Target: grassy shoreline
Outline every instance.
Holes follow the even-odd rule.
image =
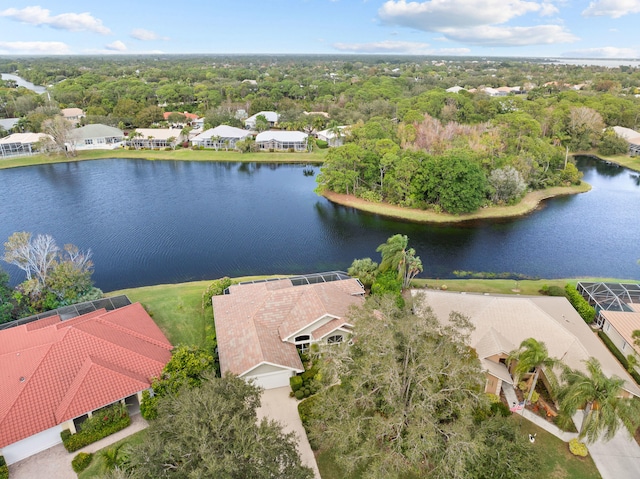
[[[640,172],[640,156],[631,157],[628,154],[611,156],[605,156],[598,153],[594,150],[587,150],[589,151],[584,151],[572,153],[572,155],[577,156],[590,156],[601,160],[610,162],[629,169],[635,171]]]
[[[517,205],[483,208],[473,213],[456,215],[445,213],[439,213],[429,210],[412,209],[385,203],[377,203],[364,200],[351,195],[340,194],[328,191],[321,194],[330,201],[337,204],[382,216],[419,223],[454,223],[482,219],[512,218],[526,215],[537,209],[544,200],[555,197],[583,193],[591,190],[591,186],[583,181],[580,185],[567,187],[554,187],[543,190],[538,190],[528,193]]]
[[[298,163],[302,164],[315,163],[323,163],[327,150],[317,150],[310,153],[267,152],[251,153],[242,153],[231,151],[199,150],[181,149],[167,151],[161,150],[138,150],[116,149],[114,150],[102,150],[80,151],[73,157],[68,157],[62,154],[46,155],[38,155],[5,159],[0,159],[0,169],[91,160],[106,159],[140,159],[152,161],[191,161],[214,162],[241,162],[246,163],[250,162],[271,163]]]

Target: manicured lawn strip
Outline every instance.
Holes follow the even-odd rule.
[[[537,460],[533,461],[532,465],[537,471],[536,477],[545,478],[584,479],[597,479],[601,477],[591,457],[581,458],[570,454],[568,444],[518,415],[513,415],[512,419],[518,423],[523,435],[536,434],[536,441],[532,446],[537,453]]]
[[[629,280],[609,278],[574,278],[527,280],[498,279],[415,279],[411,282],[414,287],[442,288],[444,285],[448,291],[461,291],[481,293],[504,294],[538,295],[544,285],[550,286],[557,286],[563,289],[567,282],[575,286],[579,281],[592,282],[623,282],[638,283],[638,280]]]
[[[254,162],[271,163],[323,163],[327,150],[317,150],[310,153],[290,153],[286,152],[278,153],[263,152],[257,153],[241,153],[233,151],[200,150],[180,149],[167,151],[161,150],[137,150],[117,149],[115,150],[97,150],[77,152],[77,156],[69,158],[62,154],[50,155],[38,155],[6,159],[0,159],[0,169],[45,164],[61,163],[75,161],[115,158],[142,159],[151,160],[208,161]]]
[[[474,213],[454,215],[446,213],[439,213],[429,210],[414,209],[383,203],[370,202],[354,196],[325,191],[323,196],[335,203],[377,215],[420,223],[455,223],[465,221],[482,219],[515,217],[525,215],[535,210],[543,200],[554,197],[588,192],[592,187],[584,181],[581,185],[568,187],[554,187],[543,190],[538,190],[528,193],[518,204],[511,206],[499,206],[480,209]]]
[[[120,453],[123,454],[127,452],[126,450],[129,444],[131,446],[143,443],[146,437],[146,430],[141,430],[121,440],[94,453],[92,461],[88,468],[81,472],[78,476],[79,479],[84,479],[97,478],[104,474],[103,467],[103,460],[101,456],[101,451],[115,447],[123,443],[126,444],[123,448]]]
[[[212,280],[204,281],[159,285],[128,289],[107,293],[107,296],[115,296],[121,294],[126,294],[132,302],[140,302],[147,310],[172,344],[176,346],[181,344],[201,347],[205,346],[205,340],[208,334],[213,332],[213,321],[212,310],[210,306],[202,310],[202,292],[211,284]],[[236,278],[237,281],[246,281],[250,279],[262,279],[270,276],[253,276],[249,277]]]

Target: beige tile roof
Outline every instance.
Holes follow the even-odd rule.
[[[352,325],[347,321],[341,318],[337,318],[332,320],[320,327],[312,331],[312,335],[314,339],[318,340],[322,338],[340,328],[351,329]]]
[[[544,342],[551,356],[560,359],[571,368],[586,371],[583,361],[593,356],[599,360],[605,373],[610,376],[615,375],[626,380],[625,389],[636,396],[640,396],[640,389],[590,328],[581,318],[565,298],[541,296],[537,297],[464,294],[426,290],[415,290],[414,294],[424,294],[424,299],[441,321],[449,316],[452,311],[457,311],[470,318],[475,327],[470,337],[470,346],[482,349],[488,342],[485,336],[492,328],[517,347],[524,339],[531,338]]]
[[[299,371],[303,370],[295,345],[285,342],[286,338],[311,325],[319,319],[327,315],[339,318],[346,314],[350,306],[361,304],[363,291],[362,286],[354,279],[299,286],[292,286],[290,279],[276,281],[230,286],[230,294],[213,297],[213,308],[221,369],[222,373],[229,371],[240,376],[263,363],[268,363]]]
[[[634,330],[640,330],[640,312],[603,311],[600,311],[602,315],[624,339],[630,346],[634,347],[634,350],[640,354],[640,348],[634,345],[632,334]],[[638,305],[634,305],[633,309],[636,309]]]

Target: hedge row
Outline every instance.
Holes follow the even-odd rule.
[[[85,421],[88,427],[84,428],[79,432],[75,434],[71,434],[70,430],[62,430],[61,435],[64,446],[68,452],[73,452],[125,428],[132,422],[125,409],[124,414],[119,414],[116,416],[107,414],[114,412],[110,410],[105,412],[101,412],[97,411],[93,416]]]
[[[93,457],[93,453],[87,453],[81,452],[76,455],[72,461],[72,467],[74,471],[78,474],[83,471],[89,466],[92,461]]]
[[[9,477],[9,472],[8,467],[4,458],[1,454],[0,456],[0,479],[8,479]]]
[[[600,338],[622,365],[628,372],[628,362],[625,356],[615,345],[604,331],[600,330],[599,329],[598,334]],[[640,375],[637,371],[633,370],[630,374],[639,386],[640,384]]]
[[[568,299],[574,308],[587,324],[592,324],[595,319],[596,314],[595,310],[570,283],[565,286],[565,292]]]

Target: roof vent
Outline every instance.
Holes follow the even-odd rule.
[[[19,382],[23,382],[25,381],[25,377],[23,376],[21,376],[19,380],[21,381]]]

